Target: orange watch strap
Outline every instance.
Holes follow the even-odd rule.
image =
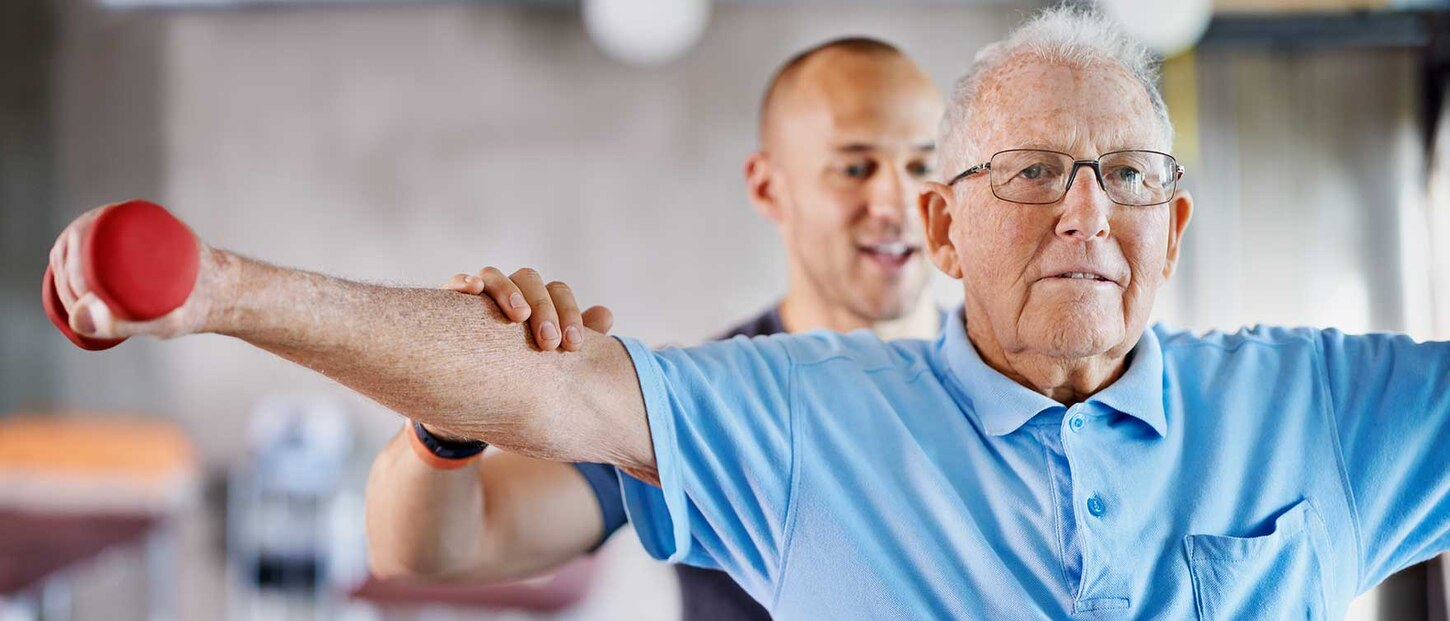
[[[474,455],[460,459],[451,459],[442,457],[434,453],[426,446],[418,435],[413,421],[409,420],[406,424],[405,432],[409,439],[409,444],[414,454],[427,465],[433,468],[441,470],[454,470],[462,468],[470,464],[479,455]]]

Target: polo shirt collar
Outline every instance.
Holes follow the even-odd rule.
[[[1138,419],[1151,427],[1160,437],[1166,436],[1167,427],[1164,403],[1164,365],[1162,351],[1153,326],[1149,326],[1143,332],[1137,344],[1127,357],[1127,370],[1119,379],[1089,399],[1118,412]]]
[[[959,308],[948,316],[942,337],[941,348],[951,372],[972,404],[972,408],[988,435],[1000,436],[1014,432],[1040,413],[1054,409],[1065,409],[1062,404],[1023,386],[988,366],[981,358],[966,334],[963,309]],[[1166,420],[1163,402],[1163,358],[1157,337],[1151,327],[1144,331],[1138,343],[1128,357],[1128,368],[1118,380],[1087,400],[1135,418],[1150,426],[1160,437],[1166,434]]]

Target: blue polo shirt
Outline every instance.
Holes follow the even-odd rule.
[[[957,312],[938,341],[882,341],[867,332],[766,337],[655,351],[625,338],[643,390],[662,489],[622,477],[629,516],[650,554],[662,559],[725,570],[778,618],[1181,619],[1342,618],[1351,599],[1397,570],[1450,548],[1450,346],[1389,335],[1350,336],[1331,330],[1263,328],[1200,337],[1155,326],[1144,333],[1119,380],[1084,402],[1067,408],[989,369],[970,345]]]

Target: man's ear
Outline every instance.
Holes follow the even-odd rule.
[[[1168,206],[1170,211],[1169,234],[1167,246],[1167,252],[1163,276],[1165,280],[1169,279],[1175,271],[1180,255],[1182,239],[1191,218],[1193,210],[1193,200],[1190,194],[1185,190],[1179,189]]]
[[[953,278],[959,279],[963,276],[958,257],[958,253],[950,236],[955,198],[952,188],[938,182],[926,182],[918,197],[918,208],[925,231],[925,239],[927,252],[930,259],[940,270]]]
[[[756,151],[747,159],[744,172],[749,200],[763,216],[776,223],[782,222],[784,216],[781,204],[777,197],[777,188],[774,182],[774,173],[771,162],[764,151]]]

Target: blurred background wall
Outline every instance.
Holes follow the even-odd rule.
[[[248,456],[249,414],[266,395],[327,397],[345,405],[356,438],[350,485],[360,491],[362,469],[401,419],[320,377],[234,341],[208,335],[170,343],[136,342],[99,355],[81,352],[54,333],[34,303],[49,244],[64,223],[94,206],[131,197],[147,197],[173,209],[210,243],[278,263],[376,282],[434,286],[458,271],[529,266],[573,285],[582,303],[613,307],[617,331],[660,344],[695,342],[762,309],[784,290],[784,259],[772,228],[745,203],[741,168],[755,141],[755,107],[775,66],[803,47],[845,34],[867,34],[898,43],[947,89],[980,46],[1001,37],[1035,2],[807,4],[717,3],[702,39],[679,60],[659,67],[630,66],[604,56],[590,40],[570,3],[390,3],[367,5],[115,10],[84,0],[8,0],[0,11],[0,288],[0,412],[139,412],[177,422],[195,444],[213,489]],[[1199,329],[1231,329],[1258,322],[1437,334],[1429,262],[1435,243],[1427,183],[1430,160],[1425,121],[1425,32],[1413,43],[1298,42],[1286,35],[1214,40],[1212,30],[1199,51],[1172,61],[1166,79],[1197,206],[1179,277],[1159,304],[1161,319]],[[624,534],[604,550],[605,577],[570,618],[675,619],[673,582]],[[221,555],[220,502],[213,493],[182,526],[178,617],[212,620],[227,598]],[[77,599],[76,618],[115,619],[124,588]],[[942,278],[936,287],[943,304],[960,303],[955,284]],[[1379,618],[1372,603],[1355,611],[1363,619]]]

